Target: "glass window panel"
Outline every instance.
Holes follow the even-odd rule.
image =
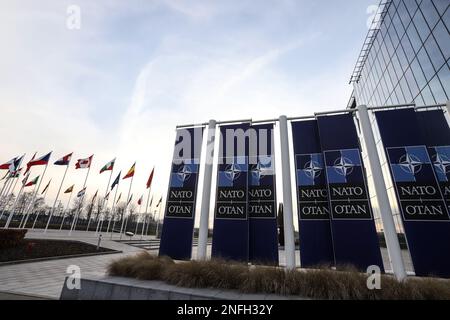
[[[439,22],[433,31],[433,34],[441,50],[444,55],[445,60],[448,60],[450,57],[450,34],[445,27],[442,22]]]
[[[434,6],[431,1],[423,1],[420,6],[422,13],[431,29],[435,26],[439,19],[439,16]]]
[[[404,70],[405,72],[409,65],[408,59],[407,59],[405,54],[401,47],[400,46],[396,52],[400,62],[403,72]]]
[[[436,104],[436,102],[428,86],[426,86],[422,91],[421,93],[424,100],[425,105],[431,105]]]
[[[397,32],[400,37],[404,34],[405,30],[405,29],[400,19],[400,16],[397,14],[396,14],[393,19],[393,25],[395,28]],[[393,41],[395,40],[393,37]]]
[[[398,11],[397,12],[402,22],[405,29],[407,28],[411,20],[411,18],[407,11],[407,10],[404,3],[402,2],[401,2],[398,7]]]
[[[407,103],[411,102],[412,100],[412,95],[409,88],[407,83],[405,77],[402,77],[400,81],[400,85],[403,93],[405,97]]]
[[[432,1],[441,16],[444,13],[449,6],[450,4],[448,0],[432,0]]]
[[[396,73],[398,78],[400,78],[402,75],[403,74],[402,71],[399,60],[398,59],[396,54],[392,57],[392,61],[394,68],[394,69]]]
[[[435,99],[437,103],[446,103],[448,100],[446,95],[444,89],[443,89],[438,77],[437,78],[437,75],[430,81],[429,86]]]
[[[428,54],[432,62],[435,69],[435,70],[439,70],[441,67],[445,62],[444,58],[439,48],[434,39],[434,37],[429,37],[425,43],[425,47]]]
[[[413,24],[412,24],[408,27],[407,32],[407,34],[412,45],[416,53],[417,52],[418,52],[422,45],[422,41],[421,41],[419,36],[417,33],[415,28]]]
[[[409,13],[412,18],[416,12],[418,8],[418,7],[417,3],[413,0],[408,0],[404,2]]]
[[[414,24],[423,42],[424,41],[425,41],[428,36],[430,32],[430,30],[423,16],[419,10],[416,14],[413,19]]]
[[[424,106],[425,104],[423,99],[420,93],[415,99],[414,102],[416,105],[417,106]]]
[[[411,65],[411,68],[420,90],[426,85],[427,81],[419,64],[417,59],[414,59]]]
[[[444,22],[448,30],[450,30],[450,10],[446,10],[446,11],[442,17],[442,19]]]
[[[430,61],[426,52],[424,48],[422,48],[419,52],[417,56],[420,64],[427,80],[429,81],[433,77],[435,72],[433,66]]]
[[[414,59],[415,55],[415,51],[413,49],[409,40],[407,36],[404,36],[402,39],[401,44],[409,62],[410,62]]]
[[[402,91],[400,87],[400,84],[398,84],[395,89],[395,92],[398,98],[399,102],[399,104],[407,103],[406,100],[403,95]]]
[[[450,99],[450,70],[448,66],[446,65],[445,64],[438,73],[440,80],[448,98]]]
[[[412,72],[410,68],[408,68],[408,69],[405,73],[405,77],[411,91],[412,97],[415,97],[420,91]]]
[[[387,58],[385,61],[389,61],[389,59],[388,58],[391,57],[394,52],[394,47],[391,41],[390,34],[393,33],[395,34],[395,31],[391,29],[385,40],[386,45],[388,53],[388,56],[384,58]]]

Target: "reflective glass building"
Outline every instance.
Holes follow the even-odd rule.
[[[364,104],[370,106],[378,106],[414,103],[418,106],[444,103],[450,100],[450,71],[449,67],[450,49],[450,0],[385,0],[380,3],[380,8],[365,41],[350,81],[353,85],[354,91],[349,103],[349,107]]]

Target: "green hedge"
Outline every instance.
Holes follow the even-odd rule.
[[[0,249],[14,248],[15,247],[22,245],[24,242],[24,238],[27,232],[27,229],[0,229]]]

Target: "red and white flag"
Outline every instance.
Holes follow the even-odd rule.
[[[88,158],[82,159],[78,159],[75,165],[75,168],[78,169],[90,168],[90,167],[92,163],[93,155],[92,155]]]

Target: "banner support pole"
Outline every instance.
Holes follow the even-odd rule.
[[[283,205],[284,209],[283,213],[284,233],[286,264],[286,270],[293,270],[296,268],[295,261],[295,245],[294,232],[293,215],[292,196],[291,183],[290,162],[289,147],[288,134],[287,117],[283,115],[279,117],[280,133],[280,141],[281,161],[283,193]]]
[[[207,251],[208,233],[211,190],[212,176],[213,170],[214,148],[215,141],[216,121],[214,120],[210,120],[208,126],[205,164],[204,170],[203,185],[203,190],[200,217],[198,244],[197,260],[206,260]]]
[[[386,185],[383,176],[381,164],[377,149],[377,148],[368,113],[367,106],[363,105],[357,106],[357,108],[364,139],[366,147],[371,171],[380,210],[380,213],[383,225],[383,230],[386,241],[387,250],[389,255],[392,269],[397,280],[402,281],[407,277],[401,253],[401,249],[398,238],[391,208],[388,197]]]

